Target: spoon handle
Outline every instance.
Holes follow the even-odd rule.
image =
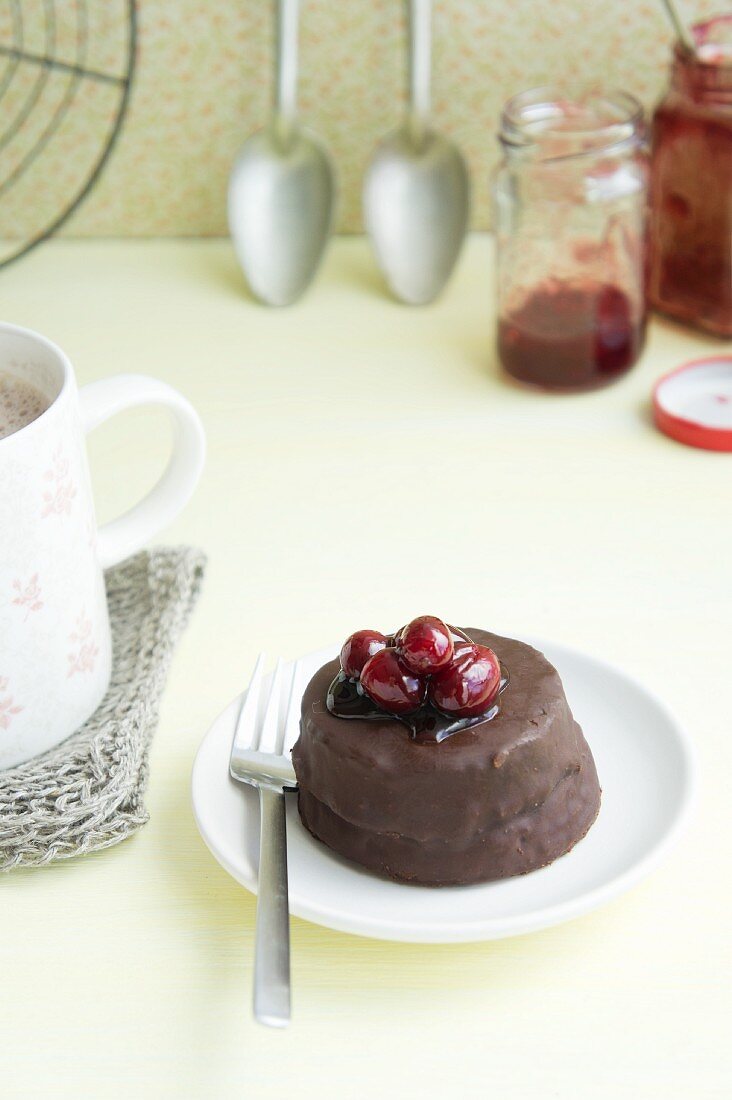
[[[283,136],[287,136],[294,123],[297,108],[298,48],[299,0],[275,0],[276,40],[276,75],[275,110],[278,127]]]
[[[676,33],[677,37],[684,47],[689,52],[694,53],[696,48],[692,35],[681,15],[675,0],[663,0],[665,6],[671,22]]]
[[[407,17],[409,32],[410,123],[415,141],[421,141],[427,128],[430,111],[431,41],[431,0],[407,0]]]

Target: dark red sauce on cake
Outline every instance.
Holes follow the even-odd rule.
[[[497,699],[487,713],[471,718],[451,718],[444,715],[428,704],[410,714],[398,715],[381,710],[363,693],[358,682],[348,678],[341,670],[329,686],[326,702],[328,710],[337,717],[346,719],[375,720],[393,719],[405,725],[414,741],[425,743],[439,743],[456,733],[496,717],[500,710],[500,695],[509,684],[508,671],[501,664],[501,680]]]

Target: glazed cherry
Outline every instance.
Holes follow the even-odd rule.
[[[420,616],[412,621],[400,631],[397,640],[397,648],[403,661],[414,673],[422,675],[433,675],[450,664],[453,657],[453,640],[450,629],[442,620],[433,616]]]
[[[379,651],[366,662],[361,673],[361,688],[374,704],[386,711],[396,714],[407,714],[417,710],[423,704],[426,694],[426,684],[420,677],[415,675],[402,660],[395,648],[389,647]]]
[[[348,637],[340,652],[340,663],[344,673],[350,678],[355,679],[359,677],[365,664],[373,655],[387,647],[388,643],[387,637],[378,631],[365,629],[357,631]]]
[[[489,647],[470,643],[456,646],[452,664],[432,677],[429,686],[429,699],[434,706],[447,715],[461,718],[476,717],[486,713],[491,707],[498,693],[501,677],[500,663],[495,653]]]

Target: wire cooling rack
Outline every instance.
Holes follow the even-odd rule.
[[[49,237],[67,220],[93,188],[113,148],[127,110],[135,64],[137,26],[135,0],[0,0],[0,268],[10,264]]]

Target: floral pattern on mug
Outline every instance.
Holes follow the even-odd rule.
[[[9,683],[8,678],[0,676],[0,729],[6,730],[10,727],[13,717],[18,714],[23,710],[22,706],[15,704],[12,695],[7,694]]]
[[[43,519],[52,514],[67,515],[71,513],[72,503],[77,494],[73,480],[69,475],[70,462],[64,455],[62,448],[58,447],[54,452],[51,466],[44,474],[44,480],[50,483],[48,488],[43,494],[44,505],[41,514]]]
[[[26,609],[25,620],[33,612],[40,611],[44,607],[38,573],[34,573],[25,585],[18,577],[11,583],[16,594],[12,601],[13,604]]]
[[[68,654],[69,667],[67,674],[68,679],[76,673],[93,672],[99,651],[93,635],[93,627],[91,619],[86,615],[86,611],[82,610],[81,614],[77,617],[75,629],[68,635],[72,646]]]

